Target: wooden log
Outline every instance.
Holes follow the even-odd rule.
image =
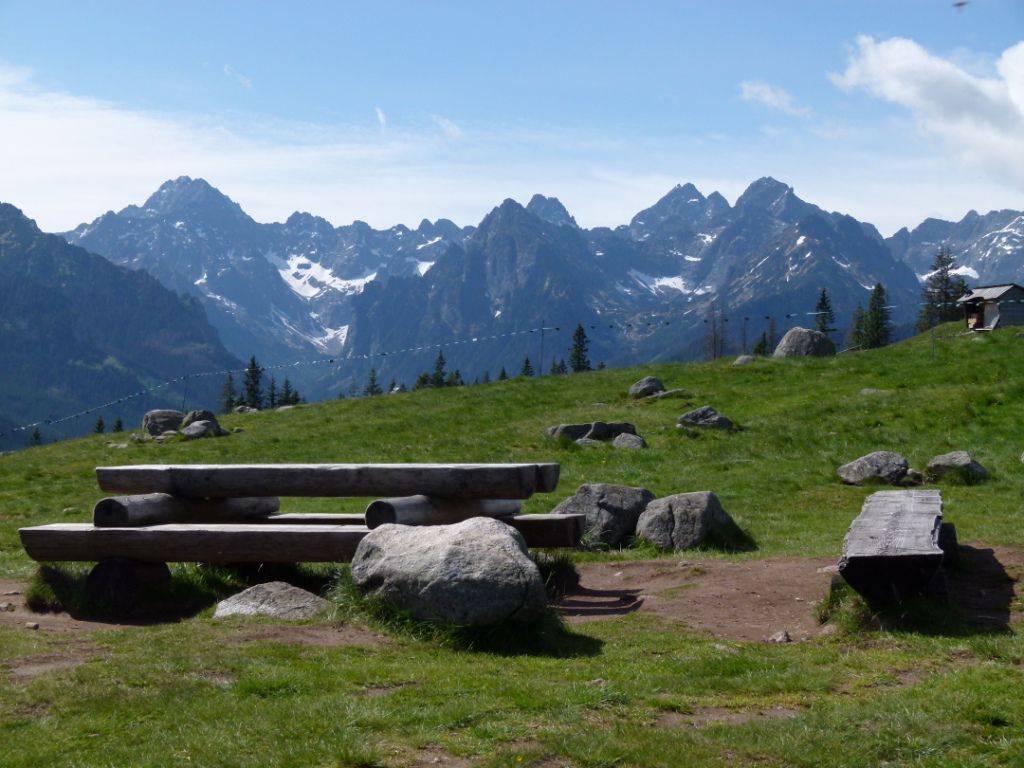
[[[376,496],[385,497],[421,494],[445,498],[526,499],[536,492],[551,492],[557,488],[559,464],[275,464],[271,465],[147,465],[96,468],[97,479],[103,491],[134,494],[160,492],[189,498],[209,498],[267,496]]]
[[[383,524],[422,525],[435,525],[456,523],[474,517],[508,517],[520,513],[521,505],[518,500],[504,499],[461,499],[439,498],[422,495],[375,499],[365,509],[365,520],[368,528],[373,529]]]
[[[56,524],[20,529],[19,534],[26,553],[36,561],[98,561],[113,558],[121,558],[149,562],[252,562],[275,563],[306,562],[350,562],[359,542],[369,533],[365,526],[237,524],[177,524],[136,528],[98,528],[88,524]]]
[[[534,514],[530,515],[521,515],[501,519],[521,533],[530,548],[575,548],[579,546],[584,531],[586,516],[582,514],[555,515],[551,514]]]
[[[266,517],[279,510],[280,503],[277,497],[257,497],[226,499],[194,499],[178,497],[163,493],[110,497],[100,500],[93,508],[93,524],[98,527],[134,527],[174,523],[207,522],[239,522],[255,518]]]
[[[365,516],[359,513],[281,513],[265,518],[261,518],[259,522],[265,524],[277,525],[281,524],[292,525],[348,525],[365,526]]]
[[[889,605],[901,602],[911,596],[922,593],[942,565],[943,553],[939,545],[939,535],[942,522],[942,494],[935,490],[902,490],[876,492],[865,500],[860,514],[852,523],[843,543],[843,555],[839,562],[839,571],[848,584],[873,605]]]

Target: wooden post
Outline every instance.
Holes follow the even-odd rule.
[[[320,497],[353,496],[388,497],[421,494],[443,498],[520,499],[528,498],[535,492],[550,492],[557,488],[559,464],[275,464],[271,465],[163,465],[100,467],[96,469],[97,479],[103,491],[132,494],[161,492],[183,497],[204,498],[267,496],[315,496]]]
[[[458,499],[429,497],[424,495],[417,495],[373,500],[366,508],[365,517],[367,527],[373,529],[383,524],[422,525],[434,525],[455,523],[474,517],[508,517],[519,513],[521,506],[519,500],[471,499]]]
[[[177,497],[161,493],[103,498],[93,508],[93,524],[98,527],[135,527],[173,523],[202,522],[206,523],[229,522],[239,522],[254,518],[267,517],[279,509],[279,499],[275,497],[259,497],[224,499],[193,499]]]

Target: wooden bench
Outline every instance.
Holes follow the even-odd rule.
[[[940,490],[888,490],[874,493],[865,500],[859,515],[852,523],[844,540],[843,553],[838,565],[839,572],[847,583],[870,603],[881,605],[898,603],[911,596],[922,593],[937,576],[945,556],[939,541],[943,524],[943,504]]]
[[[104,491],[130,494],[101,500],[94,509],[93,523],[43,525],[18,530],[26,554],[38,561],[98,561],[116,558],[153,562],[348,562],[369,530],[387,522],[414,525],[446,524],[482,515],[496,517],[520,531],[529,547],[576,547],[582,539],[583,515],[520,515],[519,502],[536,492],[547,493],[556,490],[560,470],[557,464],[276,464],[268,465],[153,465],[96,468],[97,480]],[[342,497],[384,495],[370,504],[365,515],[279,513],[278,496]]]

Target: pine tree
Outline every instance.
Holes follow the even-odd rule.
[[[887,301],[884,287],[880,283],[875,285],[870,298],[864,325],[864,345],[869,348],[876,348],[888,345],[891,340],[892,329],[889,309],[886,305]]]
[[[446,379],[445,386],[452,387],[463,386],[465,382],[463,380],[459,369],[455,369]]]
[[[482,383],[485,384],[489,384],[491,381],[489,371],[485,371],[482,378]]]
[[[504,381],[508,380],[508,375],[503,365],[499,373],[498,381]]]
[[[847,343],[847,348],[856,348],[863,347],[865,343],[865,335],[866,315],[862,306],[858,304],[852,315],[850,329],[848,334]]]
[[[968,291],[965,279],[952,273],[956,266],[955,259],[947,246],[940,246],[931,265],[931,273],[925,283],[921,296],[922,305],[917,324],[918,331],[923,332],[940,323],[960,319],[963,312],[956,301]]]
[[[121,417],[116,417],[112,430],[112,432],[117,433],[123,432],[123,423]]]
[[[270,409],[276,409],[280,403],[277,390],[276,382],[274,376],[272,375],[268,386],[267,395],[267,401]]]
[[[520,372],[520,376],[526,376],[530,377],[534,376],[534,370],[529,358],[530,357],[525,357]]]
[[[418,375],[414,385],[414,390],[418,390],[433,387],[430,374],[426,372],[422,372]]]
[[[41,434],[39,428],[35,427],[30,435],[29,446],[40,446],[43,442]]]
[[[262,385],[263,373],[263,368],[258,364],[254,355],[253,355],[245,372],[245,377],[243,383],[243,400],[244,404],[252,408],[258,409],[262,407],[264,396]]]
[[[591,365],[587,355],[589,343],[584,329],[582,324],[578,324],[573,334],[573,342],[570,352],[569,365],[574,373],[589,371],[591,370]]]
[[[822,287],[818,301],[815,307],[815,329],[827,335],[835,331],[835,317],[826,288]]]
[[[281,405],[293,405],[297,403],[297,393],[293,390],[289,379],[286,377],[283,382],[278,400]]]
[[[755,356],[766,356],[768,353],[768,336],[767,331],[763,331],[758,341],[753,348],[752,353]]]
[[[551,374],[556,375],[563,375],[568,373],[568,368],[563,357],[556,362],[553,359],[551,370]]]
[[[445,366],[446,362],[442,351],[439,351],[438,355],[435,361],[433,374],[430,377],[430,386],[437,388],[445,386],[446,378]]]
[[[398,391],[396,379],[392,378],[388,387],[387,392],[388,394]]]
[[[231,373],[229,372],[223,386],[221,397],[222,412],[227,413],[231,412],[238,403],[238,398],[233,377]]]
[[[101,415],[100,417],[98,417],[93,429],[94,433],[99,434],[103,434],[106,428],[104,420]]]
[[[382,394],[382,390],[377,380],[377,373],[375,367],[371,367],[363,393],[364,396],[368,396],[370,397],[380,395]]]

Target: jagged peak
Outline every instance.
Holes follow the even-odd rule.
[[[527,205],[526,210],[551,223],[560,225],[565,224],[573,226],[578,226],[575,220],[558,198],[545,196],[540,194],[534,194]]]
[[[758,207],[766,208],[776,202],[782,196],[795,196],[792,187],[769,176],[764,176],[751,183],[737,200],[736,207],[738,208],[752,205]]]
[[[147,199],[142,208],[142,212],[147,214],[166,215],[193,212],[208,215],[212,213],[228,214],[237,217],[247,217],[241,207],[220,191],[201,178],[194,179],[188,176],[181,176],[175,179],[166,181]]]

